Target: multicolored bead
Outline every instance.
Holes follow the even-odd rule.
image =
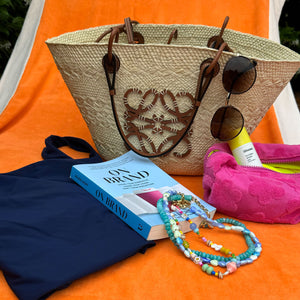
[[[226,264],[227,271],[230,273],[232,273],[236,271],[237,270],[237,266],[235,262],[230,262]]]
[[[218,261],[216,260],[211,260],[210,262],[212,266],[218,266]]]
[[[183,241],[183,243],[182,243],[185,248],[189,248],[189,243],[187,241]]]
[[[201,266],[202,270],[208,274],[221,279],[225,276],[234,273],[240,265],[241,266],[252,263],[260,256],[262,249],[261,244],[253,232],[247,229],[245,225],[236,220],[226,218],[222,218],[215,220],[210,219],[206,214],[201,203],[190,195],[179,194],[175,191],[169,191],[169,193],[165,193],[162,198],[158,200],[157,207],[160,215],[165,225],[166,229],[171,241],[183,252],[186,257],[190,259],[196,264]],[[189,213],[197,214],[199,216],[207,223],[210,228],[215,227],[223,229],[242,233],[249,248],[247,251],[236,256],[228,249],[207,239],[201,235],[197,226],[189,217]],[[189,249],[189,244],[185,239],[184,235],[180,228],[180,224],[178,220],[179,216],[190,223],[190,229],[197,234],[202,241],[208,246],[224,255],[225,256],[219,256],[193,250]],[[215,271],[213,267],[227,268],[225,272]],[[177,207],[178,203],[184,203],[183,207],[187,207],[186,206],[190,200],[190,207],[186,208]],[[173,202],[170,207],[169,202]],[[231,225],[224,225],[224,223],[229,224]]]

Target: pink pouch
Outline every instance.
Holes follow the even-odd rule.
[[[204,161],[204,174],[203,178],[204,196],[204,200],[215,207],[220,212],[239,219],[268,223],[287,223],[294,224],[300,222],[300,145],[266,144],[254,143],[254,146],[263,164],[266,163],[276,163],[280,166],[291,167],[297,169],[299,173],[288,174],[281,173],[262,167],[251,167],[238,165],[230,150],[229,146],[225,143],[220,143],[212,146],[207,152]]]

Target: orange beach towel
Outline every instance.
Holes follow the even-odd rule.
[[[209,1],[199,0],[150,0],[146,1],[138,0],[75,0],[45,0],[41,17],[32,48],[22,76],[13,95],[0,116],[0,172],[4,173],[40,160],[45,138],[50,135],[73,136],[83,138],[93,145],[91,136],[61,76],[45,43],[46,39],[71,31],[107,24],[122,23],[125,17],[130,17],[142,23],[181,23],[202,24],[220,27],[226,15],[230,16],[228,28],[264,37],[269,37],[269,17],[270,3],[283,1],[263,0],[242,1],[226,0],[213,0]],[[78,280],[65,289],[55,293],[48,299],[55,300],[144,299],[257,299],[300,299],[300,293],[300,259],[299,255],[300,239],[299,233],[300,225],[261,224],[250,222],[244,222],[247,227],[257,235],[263,246],[262,256],[254,263],[241,268],[235,273],[222,280],[206,275],[196,266],[184,257],[167,239],[158,241],[156,246],[143,255],[139,254],[105,269]],[[282,139],[274,108],[271,108],[252,136],[253,141],[264,142],[281,143]],[[204,234],[210,239],[239,253],[246,250],[244,239],[237,235],[230,235],[217,230],[207,230]],[[201,176],[176,176],[175,178],[199,196],[203,195]],[[0,272],[0,299],[5,300],[16,300],[15,296]],[[189,233],[188,238],[195,249],[206,251]],[[67,152],[74,156],[78,154]]]

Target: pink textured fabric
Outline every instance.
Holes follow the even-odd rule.
[[[240,219],[266,223],[286,223],[295,224],[300,222],[300,174],[284,174],[260,167],[247,167],[238,165],[229,148],[226,143],[220,143],[212,146],[207,152],[204,163],[204,175],[203,180],[204,196],[204,200],[216,207],[218,211],[230,216]],[[254,146],[259,156],[263,163],[270,162],[300,162],[300,145],[266,144],[255,143]]]

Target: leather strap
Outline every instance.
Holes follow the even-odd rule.
[[[171,43],[173,39],[177,39],[178,35],[178,31],[175,27],[175,30],[174,28],[170,35],[168,40],[167,44],[171,44]]]
[[[229,17],[227,15],[225,18],[219,34],[218,36],[214,36],[210,38],[207,44],[208,47],[212,48],[219,49],[220,47],[224,42],[223,38],[222,37],[225,29],[229,21]],[[224,50],[229,52],[233,52],[231,48],[226,44],[226,46],[224,49]]]
[[[227,47],[227,43],[222,43],[218,50],[218,51],[213,59],[209,58],[202,62],[198,79],[197,88],[195,96],[196,101],[197,99],[196,106],[200,106],[202,100],[211,82],[212,78],[216,76],[218,73],[220,68],[218,62],[219,59],[223,50]]]
[[[130,19],[131,18],[125,18],[124,22],[125,30],[127,34],[128,43],[131,44],[135,43],[134,42],[133,32],[132,23]]]

